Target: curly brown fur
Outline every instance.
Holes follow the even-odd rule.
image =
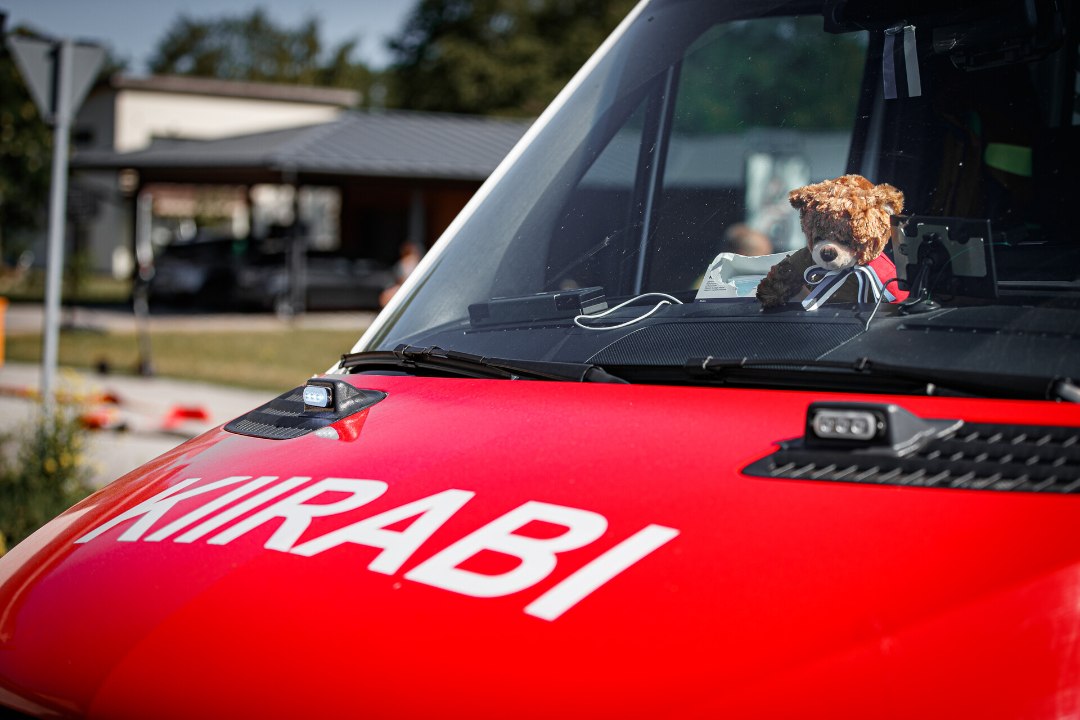
[[[766,277],[761,280],[757,288],[756,295],[763,307],[775,307],[783,304],[796,295],[804,288],[804,272],[813,262],[808,248],[802,248],[784,259],[772,267]]]
[[[847,175],[839,178],[805,186],[789,193],[790,204],[799,210],[802,228],[811,247],[815,237],[826,232],[841,233],[851,238],[854,245],[858,264],[867,264],[883,251],[890,237],[890,216],[902,211],[904,200],[903,193],[887,183],[875,185],[860,175]]]

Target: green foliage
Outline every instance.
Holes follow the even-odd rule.
[[[3,241],[2,251],[9,259],[17,255],[20,248],[11,247],[11,238],[21,232],[39,230],[45,224],[52,162],[52,130],[42,119],[17,66],[5,43],[0,43],[0,237]],[[98,81],[125,69],[126,62],[108,53],[98,76]],[[31,31],[21,27],[14,30],[13,34],[33,36]]]
[[[862,38],[855,35],[831,35],[821,32],[821,18],[802,17],[738,22],[722,26],[704,35],[689,54],[682,71],[682,85],[677,112],[683,133],[742,132],[752,127],[795,128],[802,130],[832,130],[849,128],[854,114],[866,50]]]
[[[580,67],[633,5],[633,0],[420,0],[401,33],[388,44],[395,58],[388,75],[390,104],[412,109],[502,115],[530,116],[538,114]]]
[[[50,420],[43,412],[25,435],[11,435],[0,438],[0,544],[4,541],[10,546],[20,541],[58,514],[89,494],[87,483],[90,475],[85,463],[85,431],[80,425],[77,406],[58,405]]]
[[[50,129],[41,119],[6,44],[0,51],[0,237],[9,238],[15,233],[39,228],[44,223],[48,193],[52,141]]]
[[[261,9],[253,9],[249,15],[228,16],[207,20],[199,20],[182,15],[175,20],[158,45],[149,63],[151,71],[157,74],[187,75],[239,81],[267,82],[348,88],[360,90],[366,96],[374,75],[363,63],[353,60],[357,40],[346,41],[328,51],[324,49],[317,20],[311,17],[295,29],[279,26]]]

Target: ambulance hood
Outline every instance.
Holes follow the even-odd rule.
[[[1080,498],[1068,494],[937,488],[753,476],[743,471],[803,432],[808,404],[823,396],[794,392],[353,375],[347,382],[386,398],[323,431],[287,440],[257,439],[219,429],[194,439],[91,496],[0,559],[0,703],[32,715],[109,717],[308,716],[424,717],[685,716],[825,717],[1066,716],[1079,712],[1080,546],[1076,540]],[[837,396],[833,399],[897,403],[917,416],[994,423],[1065,425],[1076,416],[1047,403]]]

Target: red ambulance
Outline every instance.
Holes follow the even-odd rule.
[[[1069,210],[1080,196],[1080,8],[1070,0],[795,0],[643,0],[528,132],[357,344],[331,371],[124,476],[60,516],[0,558],[0,705],[13,717],[168,718],[221,717],[429,717],[1080,718],[1080,385],[1080,244]],[[905,195],[886,248],[907,299],[762,308],[753,289],[774,261],[807,243],[787,195],[792,189],[850,173],[893,186]]]

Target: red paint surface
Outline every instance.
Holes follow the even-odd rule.
[[[215,431],[177,449],[94,495],[0,559],[0,703],[94,717],[538,717],[569,716],[848,717],[1066,717],[1080,714],[1080,497],[770,480],[740,475],[741,468],[771,451],[775,442],[801,434],[807,405],[825,395],[790,392],[353,376],[355,385],[390,393],[336,441],[313,436],[277,443]],[[366,569],[378,550],[351,545],[306,558],[262,548],[273,527],[260,528],[225,546],[116,540],[128,523],[79,546],[72,541],[123,510],[183,479],[265,475],[378,479],[390,484],[388,492],[358,512],[362,518],[453,487],[477,494],[391,577]],[[589,510],[608,518],[608,531],[595,544],[562,554],[553,575],[530,589],[502,598],[474,598],[405,580],[408,570],[468,533],[530,500]],[[525,614],[522,608],[599,553],[652,523],[679,529],[680,534],[550,623]],[[924,417],[959,417],[970,421],[1080,425],[1080,409],[1064,404],[906,398],[887,398]],[[302,541],[359,519],[352,514],[313,522]],[[166,515],[159,528],[202,500]]]

